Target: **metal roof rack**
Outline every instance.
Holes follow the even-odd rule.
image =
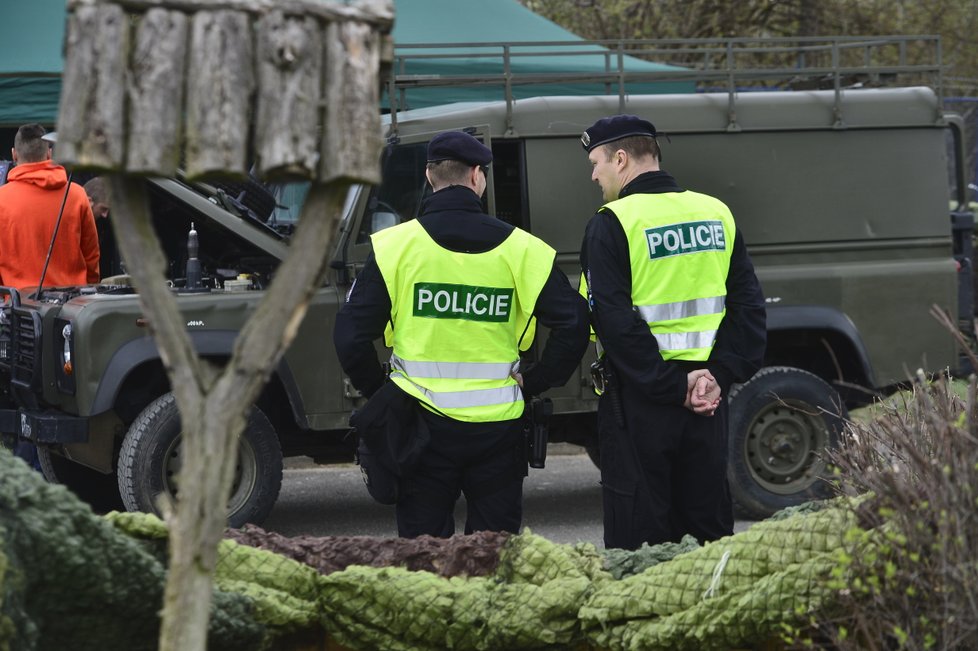
[[[499,42],[475,43],[396,44],[387,93],[394,125],[397,112],[408,108],[407,93],[410,89],[445,87],[498,87],[507,105],[507,123],[512,113],[515,87],[530,85],[589,84],[593,86],[574,94],[618,94],[620,107],[624,108],[630,85],[663,82],[688,82],[696,92],[727,92],[732,125],[736,123],[736,97],[739,92],[765,90],[835,89],[837,119],[842,90],[851,88],[922,85],[932,87],[941,103],[943,98],[941,37],[933,35],[864,36],[762,38]],[[427,66],[437,68],[440,61],[446,68],[436,73],[413,71]],[[649,70],[650,62],[667,65]],[[577,61],[589,63],[575,71]]]

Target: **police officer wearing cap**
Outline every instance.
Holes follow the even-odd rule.
[[[766,343],[764,299],[742,236],[727,206],[716,198],[681,188],[672,176],[659,168],[661,154],[654,125],[636,116],[620,115],[597,120],[581,137],[592,168],[591,179],[600,185],[605,203],[587,225],[580,256],[592,321],[602,354],[598,384],[607,384],[598,406],[605,546],[635,550],[641,545],[680,540],[687,533],[704,543],[733,533],[733,513],[727,478],[727,400],[731,384],[748,380],[762,364]]]
[[[467,502],[466,533],[481,530],[518,532],[522,518],[522,482],[528,471],[523,430],[524,398],[567,383],[587,348],[589,315],[585,302],[555,263],[555,251],[539,239],[483,212],[481,198],[487,187],[486,171],[492,160],[492,151],[467,133],[452,131],[437,135],[428,144],[426,176],[434,192],[424,200],[419,218],[373,234],[373,254],[359,275],[335,321],[334,340],[341,364],[354,386],[370,397],[386,380],[372,341],[384,335],[392,351],[390,381],[418,400],[431,439],[413,470],[401,477],[395,513],[400,537],[432,536],[447,537],[455,533],[454,506],[461,493]],[[551,330],[538,364],[521,370],[520,354],[533,339],[534,318]]]

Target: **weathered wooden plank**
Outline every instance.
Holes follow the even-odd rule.
[[[380,179],[379,159],[382,145],[379,105],[378,73],[382,41],[382,36],[367,23],[348,21],[328,24],[325,31],[326,59],[324,89],[327,100],[321,146],[322,160],[319,173],[319,181],[325,183],[341,178],[376,184]]]
[[[267,177],[282,176],[313,178],[318,168],[318,130],[321,122],[322,48],[318,21],[312,18],[291,17],[279,12],[273,12],[257,20],[257,122],[255,128],[255,149],[259,172]]]
[[[69,0],[68,5],[69,9],[77,7],[92,6],[111,1],[134,12],[141,12],[157,7],[188,12],[225,10],[244,11],[253,14],[259,14],[274,11],[282,11],[288,14],[313,17],[328,21],[354,20],[371,24],[388,32],[393,24],[394,12],[392,0],[360,0],[354,4],[321,0]]]
[[[125,12],[119,6],[107,4],[79,8],[69,14],[65,42],[66,53],[58,117],[59,142],[56,151],[57,160],[77,168],[121,170],[125,150],[124,133],[124,83],[128,46],[129,22]]]
[[[248,14],[241,12],[223,10],[197,12],[191,19],[191,44],[187,72],[186,171],[189,178],[224,173],[243,175],[247,172],[251,117],[251,102],[254,85],[252,34]]]
[[[179,165],[183,118],[184,85],[186,70],[186,52],[188,37],[188,19],[185,13],[152,8],[139,21],[131,63],[131,82],[129,86],[129,135],[126,168],[129,173],[171,176],[175,174]]]

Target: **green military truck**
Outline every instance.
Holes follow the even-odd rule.
[[[929,372],[958,369],[959,353],[953,340],[929,313],[934,303],[970,324],[972,316],[971,214],[955,210],[966,205],[962,121],[942,109],[939,84],[846,89],[851,71],[839,65],[827,71],[830,89],[744,92],[738,70],[687,73],[728,84],[719,90],[684,94],[544,96],[513,100],[510,85],[521,80],[503,74],[504,99],[398,111],[388,116],[381,185],[351,188],[331,258],[333,274],[317,294],[295,340],[271,377],[243,436],[229,517],[231,526],[260,521],[271,511],[281,486],[283,457],[306,455],[323,462],[352,460],[352,443],[347,436],[349,414],[362,400],[340,370],[330,341],[334,316],[369,252],[371,232],[417,216],[427,189],[424,176],[426,142],[445,129],[467,129],[492,148],[494,157],[486,198],[488,212],[537,234],[557,250],[560,267],[577,283],[579,248],[585,224],[601,201],[579,141],[582,130],[602,116],[626,111],[647,117],[666,133],[663,166],[689,188],[717,196],[732,208],[756,266],[768,304],[768,346],[764,369],[731,392],[730,477],[734,497],[745,514],[756,518],[827,492],[822,451],[842,437],[847,411],[895,388],[918,366]],[[44,475],[67,485],[99,508],[152,509],[157,493],[177,490],[172,479],[180,464],[180,438],[170,386],[132,288],[123,275],[89,287],[45,288],[42,293],[0,288],[0,368],[4,404],[0,412],[0,433],[37,443]],[[150,179],[149,188],[155,224],[171,263],[170,275],[192,340],[201,355],[218,362],[229,357],[237,332],[258,301],[285,253],[302,185],[263,188],[197,184],[178,179]],[[551,439],[580,444],[595,452],[595,398],[589,372],[593,350],[567,385],[552,391]],[[207,291],[183,292],[190,229],[194,227]],[[391,81],[394,90],[427,84],[484,83],[485,79],[437,80],[401,76]],[[626,73],[613,71],[590,81],[622,81]],[[879,79],[892,81],[900,69],[887,65]]]

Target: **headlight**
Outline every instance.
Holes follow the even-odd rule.
[[[70,323],[64,326],[62,330],[63,343],[62,360],[63,369],[66,375],[72,375],[73,367],[72,368],[71,349],[71,345],[72,327]]]
[[[74,372],[74,367],[76,360],[73,335],[74,327],[71,321],[60,318],[55,318],[50,330],[50,335],[47,344],[50,348],[49,359],[53,361],[55,379],[58,390],[69,395],[74,395],[76,390]]]
[[[9,307],[2,307],[0,310],[0,366],[8,367],[11,361],[11,355],[12,351],[11,346]]]

